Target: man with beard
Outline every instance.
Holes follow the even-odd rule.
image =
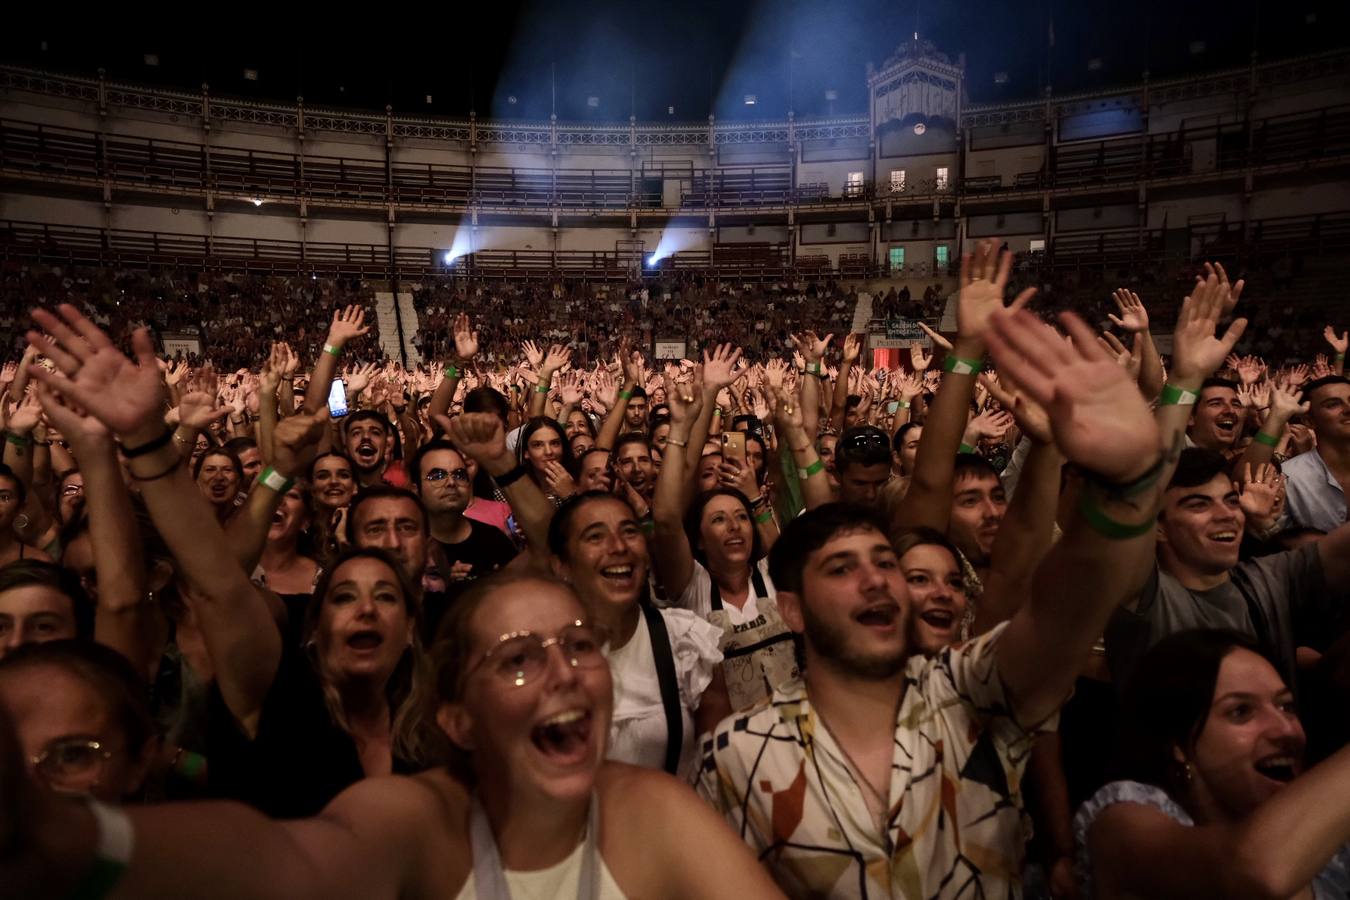
[[[968,453],[960,453],[956,460],[951,512],[948,528],[948,536],[972,567],[981,582],[988,578],[995,538],[1008,508],[1004,485],[993,467],[984,457]]]
[[[651,446],[646,434],[633,432],[620,436],[616,442],[610,457],[616,476],[626,482],[644,500],[650,505],[654,493],[656,481],[656,471],[652,456]]]
[[[804,678],[778,688],[771,703],[724,720],[707,743],[699,789],[755,851],[790,897],[1014,896],[1022,866],[1025,836],[1021,782],[1035,737],[1050,730],[1092,645],[1126,590],[1110,576],[1117,566],[1142,562],[1159,488],[1147,479],[1161,464],[1158,428],[1135,385],[1098,345],[1091,330],[1071,314],[1063,317],[1072,345],[1026,311],[998,310],[991,315],[989,350],[1035,399],[1046,404],[1064,455],[1088,471],[1081,508],[1039,570],[1032,590],[1010,620],[973,641],[926,659],[908,641],[911,598],[883,520],[867,507],[828,503],[788,523],[769,556],[784,622],[803,639]]]
[[[516,556],[515,544],[498,529],[465,516],[465,511],[472,498],[472,479],[467,461],[449,441],[435,440],[422,446],[411,462],[409,474],[419,494],[428,519],[430,535],[430,556],[447,587],[447,595],[453,597],[461,587],[510,563]],[[434,636],[446,606],[434,604],[429,595],[423,610],[427,634]]]
[[[344,440],[347,453],[354,463],[356,479],[362,487],[385,482],[402,488],[407,486],[406,474],[400,468],[396,470],[390,469],[389,444],[392,428],[386,416],[376,410],[360,410],[350,416],[344,424]]]
[[[1209,377],[1204,380],[1199,390],[1187,436],[1190,446],[1199,447],[1219,452],[1230,458],[1235,451],[1235,444],[1241,434],[1244,411],[1242,404],[1238,397],[1238,384],[1230,380],[1216,377]]]

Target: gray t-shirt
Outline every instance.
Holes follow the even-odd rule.
[[[1105,632],[1107,659],[1114,684],[1122,688],[1142,656],[1156,641],[1176,632],[1199,628],[1231,628],[1265,643],[1276,656],[1287,683],[1293,685],[1296,640],[1306,640],[1328,627],[1343,598],[1329,595],[1316,542],[1291,551],[1259,557],[1239,564],[1225,583],[1206,591],[1190,591],[1171,575],[1157,568],[1137,599],[1117,609]],[[1257,610],[1259,621],[1254,622],[1248,603]]]

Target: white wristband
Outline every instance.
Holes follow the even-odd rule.
[[[259,482],[264,486],[280,494],[288,492],[295,482],[287,478],[270,466],[267,466],[259,476]]]

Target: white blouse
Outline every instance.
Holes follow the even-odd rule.
[[[607,758],[647,768],[662,770],[665,763],[668,733],[650,634],[645,619],[640,620],[632,638],[622,647],[608,651],[614,686],[614,707]],[[683,730],[678,776],[689,783],[694,780],[699,762],[698,742],[693,715],[723,656],[719,648],[721,630],[693,613],[682,609],[661,609],[660,613],[669,635],[682,709]]]

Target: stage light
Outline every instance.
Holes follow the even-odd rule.
[[[444,265],[449,266],[453,264],[455,257],[452,251],[445,251],[443,255],[443,261]]]
[[[254,197],[251,202],[256,206],[254,207],[260,207],[264,201],[258,197]]]
[[[914,124],[913,129],[914,134],[921,136],[926,132],[926,125],[922,122],[918,122]]]
[[[744,97],[744,104],[748,106],[752,106],[757,103],[757,99],[756,95],[752,94],[746,94]]]
[[[659,263],[659,258],[658,254],[654,253],[647,258],[647,265],[650,269],[654,267]]]
[[[507,100],[508,104],[512,105],[516,105],[518,101],[517,97],[514,95],[508,95]]]

